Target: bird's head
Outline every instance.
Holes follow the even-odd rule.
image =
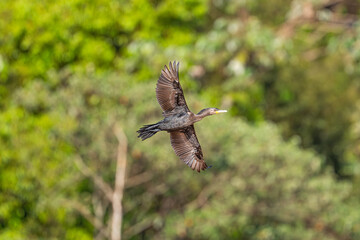
[[[207,108],[202,110],[196,115],[199,115],[203,117],[211,115],[214,115],[220,113],[224,113],[228,111],[226,110],[221,110],[217,108]]]

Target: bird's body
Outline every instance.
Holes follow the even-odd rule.
[[[178,112],[173,114],[165,117],[161,122],[160,129],[166,131],[170,131],[179,130],[183,128],[187,127],[199,121],[203,118],[202,115],[191,113],[193,112],[187,111],[189,112],[184,111],[180,111]]]
[[[182,111],[173,115],[167,116],[161,121],[160,129],[166,131],[172,131],[181,129],[188,126],[192,125],[194,122],[193,118],[194,118],[193,113],[189,112]]]
[[[154,124],[146,125],[138,130],[139,136],[143,141],[160,131],[166,131],[170,133],[171,144],[177,156],[193,169],[199,171],[208,168],[203,158],[203,154],[194,129],[194,123],[199,121],[207,116],[222,112],[226,112],[226,110],[220,110],[216,108],[207,108],[202,110],[197,114],[192,113],[187,106],[179,80],[179,63],[169,63],[170,69],[165,66],[161,74],[157,83],[156,93],[158,101],[163,110],[164,119]]]

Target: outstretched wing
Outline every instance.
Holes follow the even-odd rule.
[[[179,107],[185,108],[186,111],[189,111],[188,106],[187,106],[179,80],[179,63],[174,62],[169,64],[169,68],[165,65],[161,72],[160,76],[157,83],[156,92],[157,99],[160,105],[164,112],[162,113],[165,115],[170,112]]]
[[[170,132],[170,136],[171,144],[177,156],[183,161],[190,167],[194,170],[200,172],[200,170],[204,170],[208,167],[203,158],[203,153],[195,132],[194,125],[191,125],[179,131],[174,131]]]

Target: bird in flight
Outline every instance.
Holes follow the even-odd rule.
[[[170,138],[171,144],[177,156],[194,170],[199,172],[208,168],[208,167],[204,160],[202,150],[196,135],[194,127],[194,123],[195,123],[210,115],[227,112],[226,110],[220,110],[216,108],[206,108],[195,114],[190,111],[186,103],[181,85],[179,81],[179,63],[174,62],[169,64],[169,68],[165,65],[157,82],[156,95],[158,101],[163,111],[164,119],[154,124],[145,125],[137,131],[138,137],[144,140],[152,136],[160,131],[166,131],[170,133]]]

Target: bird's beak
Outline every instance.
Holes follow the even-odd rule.
[[[221,113],[226,113],[228,111],[226,110],[218,110],[215,112],[216,114]]]

